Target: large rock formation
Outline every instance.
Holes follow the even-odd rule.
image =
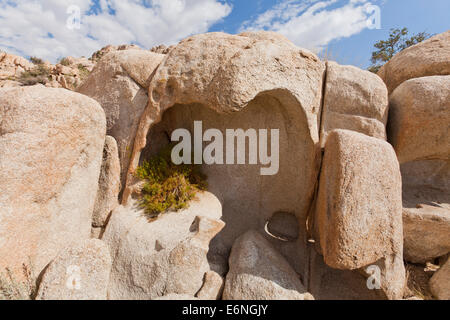
[[[327,62],[327,68],[323,108],[322,115],[321,144],[324,148],[327,135],[334,129],[344,129],[351,130],[369,135],[381,139],[386,140],[386,126],[388,115],[388,93],[384,82],[376,75],[368,71],[364,71],[354,66],[341,66],[334,62]]]
[[[224,224],[220,219],[222,208],[221,204],[212,194],[203,193],[198,195],[198,200],[192,202],[190,208],[186,210],[164,214],[155,221],[149,221],[144,212],[133,205],[116,209],[113,213],[103,238],[110,248],[113,261],[112,273],[108,293],[110,299],[134,299],[143,300],[154,299],[170,294],[186,294],[195,296],[204,285],[205,274],[211,271],[208,253],[210,240],[223,228]],[[219,284],[217,290],[220,290],[221,284]]]
[[[0,52],[0,82],[7,80],[11,80],[16,78],[20,76],[23,72],[28,71],[35,67],[33,63],[22,57],[21,57],[3,52]]]
[[[135,136],[141,115],[147,105],[148,99],[147,93],[150,79],[152,74],[163,58],[165,56],[143,50],[132,49],[128,50],[112,51],[104,55],[97,64],[89,77],[76,91],[94,99],[99,102],[105,111],[107,120],[107,133],[115,138],[118,144],[121,167],[121,181],[123,186],[125,183],[125,174],[127,170]]]
[[[133,44],[126,44],[122,45],[108,45],[93,53],[91,57],[90,56],[90,60],[96,63],[102,59],[105,55],[111,52],[129,50],[141,50],[143,49],[138,46]]]
[[[415,263],[423,263],[444,255],[450,252],[450,137],[450,76],[433,76],[407,80],[397,88],[390,97],[391,108],[388,128],[389,140],[394,147],[401,164],[403,181],[404,231],[404,250],[406,260]]]
[[[361,134],[343,130],[336,130],[331,133],[326,144],[316,208],[315,222],[320,240],[320,247],[326,262],[329,266],[339,269],[347,269],[354,270],[371,264],[386,256],[394,254],[402,256],[402,222],[401,177],[399,165],[393,149],[388,143]]]
[[[394,147],[398,156],[400,163],[424,159],[450,159],[450,76],[435,76],[414,79],[406,81],[396,89],[390,98],[390,116],[388,128],[389,132],[389,141]]]
[[[237,36],[220,33],[198,35],[184,40],[171,50],[155,73],[150,85],[150,101],[142,118],[136,138],[123,201],[128,200],[130,193],[130,187],[134,182],[134,173],[139,162],[156,148],[157,141],[169,142],[167,138],[175,129],[185,128],[193,132],[193,120],[203,120],[203,129],[215,128],[225,134],[226,129],[280,129],[279,138],[280,161],[278,174],[270,176],[261,176],[259,165],[204,165],[203,169],[208,178],[210,189],[222,202],[227,226],[215,240],[214,247],[220,247],[225,260],[235,239],[250,229],[264,230],[265,222],[277,211],[293,212],[298,218],[302,229],[297,245],[280,243],[279,248],[299,270],[304,269],[305,236],[304,223],[312,200],[320,163],[319,128],[319,116],[321,107],[322,87],[325,65],[311,52],[298,48],[282,36],[273,33],[259,32],[242,34]]]
[[[401,84],[405,81],[410,79],[429,76],[440,75],[450,75],[450,30],[449,30],[411,47],[407,48],[396,55],[387,63],[381,68],[378,74],[386,83],[390,94]]]
[[[223,300],[313,300],[313,298],[306,290],[299,277],[299,276],[280,253],[276,251],[268,241],[256,231],[250,230],[236,240],[231,253],[229,263],[230,269],[227,275],[223,296]]]
[[[403,263],[397,264],[398,260],[402,261],[403,253],[403,245],[401,179],[399,164],[393,149],[388,143],[362,134],[344,130],[336,130],[329,135],[325,149],[325,155],[323,161],[314,223],[320,250],[324,257],[325,263],[333,268],[345,270],[354,270],[369,266],[383,259],[387,271],[386,276],[391,278],[393,273],[396,279],[388,283],[386,289],[388,297],[396,299],[402,297],[405,272]]]
[[[450,128],[449,31],[401,52],[380,70],[380,77],[354,67],[322,62],[312,53],[296,46],[284,37],[271,32],[249,32],[238,35],[215,33],[192,36],[169,48],[155,47],[151,52],[132,46],[108,46],[95,53],[91,59],[66,57],[55,66],[35,59],[36,64],[0,53],[0,203],[0,275],[6,267],[20,283],[24,264],[34,268],[32,283],[40,274],[39,299],[287,299],[313,299],[309,292],[317,299],[402,299],[405,280],[404,259],[417,265],[446,259],[450,250]],[[203,144],[191,141],[194,155],[223,136],[223,163],[217,150],[215,164],[200,161],[201,169],[207,177],[208,191],[200,193],[187,209],[150,218],[139,205],[144,183],[135,176],[137,167],[169,144],[176,129],[185,129]],[[448,263],[442,265],[429,284],[436,298],[447,298]],[[42,86],[13,88],[37,82],[50,86],[74,89],[85,95]],[[244,147],[245,155],[226,155],[235,142]],[[213,138],[203,135],[208,129],[215,129]],[[256,161],[249,155],[256,145]],[[5,284],[0,277],[0,296]],[[264,132],[270,141],[264,144]]]
[[[404,164],[401,167],[403,179],[403,213],[404,235],[404,255],[406,260],[413,263],[424,263],[445,255],[450,252],[450,160],[429,160],[425,161],[415,161]]]
[[[97,192],[106,128],[104,111],[97,102],[87,97],[62,89],[51,89],[40,86],[0,90],[0,180],[2,185],[0,195],[0,271],[9,266],[20,278],[22,263],[31,264],[37,276],[49,262],[53,260],[59,251],[75,240],[88,239],[90,235],[92,213]]]
[[[63,250],[47,267],[40,283],[37,299],[40,300],[106,300],[107,296],[107,290],[111,268],[111,259],[109,251],[105,243],[99,240],[85,240],[75,244]]]
[[[94,62],[84,57],[80,58],[75,58],[70,56],[62,59],[56,65],[52,65],[46,62],[46,67],[49,71],[50,75],[50,82],[46,84],[46,86],[55,87],[61,87],[66,89],[73,90],[77,89],[86,79],[92,71],[95,65]]]
[[[0,52],[0,88],[4,87],[21,86],[28,86],[38,84],[42,84],[47,87],[58,88],[63,88],[73,90],[77,88],[86,78],[92,70],[94,66],[94,62],[84,57],[80,58],[68,57],[64,58],[58,63],[54,65],[49,62],[37,59],[30,61],[24,58],[2,52]]]

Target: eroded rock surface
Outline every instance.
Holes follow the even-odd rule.
[[[0,197],[1,216],[0,221],[0,270],[10,267],[20,279],[22,263],[32,265],[37,276],[47,264],[55,258],[59,251],[75,240],[88,239],[90,235],[93,208],[98,185],[106,127],[104,111],[97,102],[85,96],[62,89],[51,89],[40,86],[22,88],[0,89],[0,179],[2,186]]]
[[[378,262],[385,278],[390,280],[383,283],[386,294],[390,299],[402,299],[405,274],[403,263],[403,244],[401,180],[400,167],[393,148],[387,142],[358,133],[345,130],[335,130],[328,136],[322,168],[314,223],[320,250],[327,265],[333,268],[344,270],[355,270],[364,268]]]
[[[327,69],[322,119],[321,138],[321,146],[325,146],[327,136],[333,129],[345,129],[363,133],[370,136],[386,140],[386,126],[388,115],[388,93],[384,82],[376,75],[368,71],[365,71],[353,66],[342,66],[334,62],[327,62]]]
[[[429,76],[442,75],[450,75],[450,31],[446,31],[420,43],[404,50],[396,55],[385,65],[381,68],[378,74],[386,83],[390,94],[402,83],[410,79]]]
[[[204,282],[202,287],[196,296],[198,299],[205,300],[219,300],[221,299],[224,287],[224,279],[218,273],[213,271],[208,271],[210,272],[205,273]]]
[[[118,200],[120,189],[120,161],[118,155],[118,149],[117,144],[114,138],[107,135],[103,152],[103,160],[100,174],[99,187],[94,208],[92,223],[93,227],[106,227],[107,220],[110,214],[119,204],[119,200]]]
[[[430,281],[430,289],[434,296],[440,300],[450,300],[450,259],[448,259],[446,263],[442,265],[438,271],[434,274]]]
[[[49,265],[46,269],[40,284],[37,299],[40,300],[106,300],[107,296],[107,290],[111,268],[111,259],[109,250],[105,243],[99,240],[86,240],[75,244],[63,250]]]
[[[312,247],[310,249],[310,260],[311,268],[309,278],[309,290],[316,300],[384,300],[389,299],[381,286],[375,286],[374,278],[369,280],[369,276],[365,271],[366,268],[355,270],[341,270],[332,268],[326,265],[321,255]],[[378,276],[380,280],[380,284],[384,283],[386,273],[380,268]],[[402,263],[401,256],[398,262]],[[382,262],[377,264],[383,267]],[[401,281],[401,277],[395,281]]]
[[[415,161],[404,164],[401,167],[403,179],[403,213],[404,235],[404,255],[406,260],[413,263],[425,263],[431,261],[436,258],[443,256],[450,252],[450,160],[423,160],[421,161]]]
[[[22,58],[0,53],[0,180],[4,189],[0,193],[0,272],[7,267],[22,281],[22,264],[33,266],[34,275],[43,275],[38,294],[38,299],[136,299],[143,300],[290,299],[295,300],[316,299],[402,299],[405,280],[404,260],[417,264],[447,259],[450,249],[450,114],[449,31],[401,52],[380,70],[380,77],[354,67],[321,62],[313,53],[295,46],[286,37],[270,32],[246,32],[239,35],[212,33],[192,36],[169,48],[159,46],[147,51],[131,45],[105,47],[88,59],[67,57],[55,66],[47,62],[34,64]],[[134,175],[138,165],[165,147],[176,129],[184,128],[196,136],[194,121],[201,121],[201,130],[218,129],[225,139],[227,130],[243,129],[253,144],[261,148],[261,129],[268,130],[269,146],[275,144],[280,156],[275,175],[262,175],[265,164],[246,163],[201,165],[209,186],[187,210],[163,214],[157,219],[149,219],[137,203],[142,184]],[[437,299],[448,299],[448,261],[435,275],[429,285]],[[35,81],[50,87],[79,88],[79,92],[92,97],[44,87],[15,88]],[[279,144],[270,141],[272,128],[279,130]],[[384,141],[389,111],[387,136],[394,148]],[[117,206],[122,186],[122,205]],[[257,142],[252,138],[251,129],[255,129]],[[228,141],[224,140],[224,153],[229,148]],[[25,72],[33,69],[42,73]]]
[[[0,52],[0,83],[4,80],[10,80],[19,77],[24,71],[28,71],[35,67],[33,63],[24,58],[4,52]]]
[[[262,235],[252,229],[237,239],[233,247],[229,261],[230,270],[227,274],[223,296],[223,300],[313,300],[313,297],[307,292],[298,275],[281,254],[277,252],[267,240]]]
[[[141,115],[147,105],[148,99],[147,92],[149,79],[155,69],[159,64],[164,56],[162,55],[142,50],[131,49],[127,50],[112,51],[104,55],[97,64],[89,77],[76,91],[88,96],[98,101],[105,111],[107,120],[107,133],[116,139],[118,145],[121,168],[121,183],[125,186],[125,176],[128,166],[135,136]]]
[[[117,208],[113,213],[103,238],[110,248],[113,261],[112,273],[108,292],[109,298],[122,300],[135,299],[141,300],[154,299],[170,294],[186,294],[194,296],[198,293],[204,284],[205,274],[212,270],[208,259],[209,243],[223,227],[224,223],[220,220],[222,213],[222,207],[219,201],[210,193],[203,193],[198,195],[198,200],[191,202],[190,208],[182,211],[164,214],[155,221],[149,221],[143,211],[132,206]]]
[[[325,262],[330,266],[339,269],[348,269],[353,270],[369,265],[390,254],[397,254],[402,256],[402,226],[401,177],[399,165],[392,147],[384,141],[346,130],[335,130],[330,135],[326,144],[316,209],[315,223],[320,240],[320,246],[325,258]]]
[[[194,120],[203,120],[203,130],[214,128],[225,134],[226,129],[280,129],[280,162],[278,175],[260,176],[260,166],[250,165],[218,165],[202,166],[212,191],[224,205],[224,216],[227,226],[215,242],[215,246],[227,254],[236,238],[250,229],[264,230],[265,223],[274,213],[281,210],[294,213],[300,221],[299,225],[303,226],[313,197],[320,161],[319,130],[319,118],[325,65],[311,52],[298,48],[282,36],[272,33],[258,32],[239,35],[230,35],[222,33],[212,33],[194,36],[182,41],[168,53],[154,75],[150,85],[150,101],[141,121],[137,135],[123,200],[129,199],[131,186],[134,182],[134,173],[139,161],[146,159],[147,149],[153,149],[155,141],[169,137],[175,129],[186,128],[192,133]],[[280,248],[300,272],[304,267],[304,239],[306,231],[302,230],[296,247]]]
[[[402,167],[403,189],[404,251],[406,261],[417,263],[425,263],[446,254],[450,251],[450,155],[450,76],[432,76],[408,80],[401,84],[393,93],[390,98],[391,109],[388,127],[389,139],[395,149]]]
[[[398,156],[400,163],[424,159],[450,159],[450,76],[434,76],[409,80],[405,82],[394,91],[390,98],[389,141],[394,147]]]

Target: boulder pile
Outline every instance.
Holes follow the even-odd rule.
[[[148,51],[133,46],[105,47],[89,59],[68,57],[55,66],[46,66],[50,71],[47,85],[22,86],[21,74],[34,71],[37,65],[22,58],[0,52],[0,285],[0,300],[8,286],[3,270],[19,282],[32,282],[25,295],[34,299],[201,300],[238,300],[409,299],[407,287],[409,266],[424,270],[433,264],[435,272],[425,289],[434,299],[450,299],[450,31],[400,52],[376,74],[354,67],[321,60],[313,53],[298,47],[279,34],[268,32],[249,32],[236,35],[213,33],[192,36],[169,48],[161,46]],[[260,175],[260,167],[249,164],[201,164],[201,168],[208,178],[208,191],[201,192],[183,211],[162,213],[157,219],[150,219],[138,202],[140,183],[136,174],[139,166],[169,143],[173,131],[183,128],[194,134],[194,121],[202,121],[203,130],[279,129],[279,172],[273,176]],[[23,273],[24,266],[33,272]]]

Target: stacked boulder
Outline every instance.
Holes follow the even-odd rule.
[[[80,58],[75,58],[71,56],[64,58],[57,64],[53,65],[46,63],[46,67],[49,71],[49,82],[45,85],[49,87],[64,88],[70,90],[74,90],[82,84],[86,79],[89,75],[93,68],[95,64],[94,62],[84,57]]]
[[[450,251],[450,53],[450,31],[448,31],[403,51],[396,56],[379,71],[386,82],[390,91],[390,114],[388,128],[389,141],[393,146],[400,161],[403,181],[403,211],[405,260],[411,263],[424,264],[446,256]],[[449,289],[449,283],[439,284],[447,289],[432,290],[437,298],[449,299],[443,292]],[[441,264],[442,268],[435,277],[442,278],[444,273],[448,273],[448,268]],[[437,287],[435,279],[431,287]]]
[[[326,143],[316,206],[315,227],[319,244],[319,251],[323,254],[325,263],[332,268],[346,270],[366,269],[371,266],[380,266],[381,275],[380,286],[389,299],[401,299],[403,295],[405,272],[403,261],[403,245],[401,183],[400,168],[393,148],[385,141],[347,130],[335,130],[329,136]]]
[[[5,53],[0,51],[0,88],[13,87],[28,86],[36,84],[42,84],[47,87],[56,88],[64,88],[69,90],[73,90],[79,86],[87,77],[92,70],[94,65],[92,61],[84,57],[80,58],[67,57],[63,59],[58,63],[54,65],[49,62],[38,59],[30,59],[35,62],[29,61],[25,58]]]
[[[326,139],[329,133],[335,129],[343,129],[350,130],[383,140],[386,140],[386,126],[388,118],[388,96],[386,87],[382,80],[376,75],[352,66],[342,66],[334,62],[327,62],[327,71],[324,96],[324,103],[322,113],[321,136],[321,146],[325,147]]]
[[[271,32],[250,32],[237,35],[214,33],[193,36],[170,48],[157,47],[151,52],[132,47],[106,47],[93,55],[95,66],[86,81],[75,92],[41,86],[0,89],[0,245],[0,272],[7,267],[18,280],[24,282],[22,268],[25,263],[34,269],[32,280],[39,289],[28,294],[37,299],[156,299],[252,300],[371,299],[403,299],[405,282],[405,261],[418,264],[440,261],[441,266],[431,280],[430,289],[436,298],[449,300],[450,168],[450,73],[449,32],[403,51],[380,70],[380,76],[352,67],[321,61],[313,53],[297,47],[284,37]],[[192,131],[195,120],[202,120],[204,128],[280,128],[280,161],[278,175],[262,176],[258,167],[247,165],[202,165],[208,177],[209,192],[201,192],[186,210],[164,213],[157,219],[149,219],[137,201],[142,183],[134,176],[138,165],[165,145],[174,129],[185,128]],[[415,66],[401,74],[398,64]],[[65,64],[80,64],[78,60],[71,58]]]
[[[354,298],[379,298],[402,299],[405,277],[405,269],[403,263],[403,237],[401,212],[401,178],[399,165],[394,150],[386,141],[386,125],[388,118],[388,92],[386,86],[378,76],[351,66],[341,66],[333,62],[328,62],[322,114],[321,133],[321,145],[324,149],[318,192],[315,202],[315,212],[311,219],[310,225],[316,245],[315,250],[323,256],[324,264],[319,264],[310,270],[312,293],[318,298],[329,297],[330,291],[335,292],[335,298],[348,298],[344,292],[356,291]],[[376,267],[379,272],[379,285],[371,290],[365,283],[370,276],[365,270]],[[353,272],[353,278],[361,278],[361,284],[343,281],[349,272]],[[335,282],[323,283],[321,279],[332,273]],[[329,267],[342,272],[331,271]],[[358,291],[355,287],[366,288]],[[313,256],[318,254],[312,251]]]
[[[450,31],[446,31],[411,47],[407,48],[399,53],[395,56],[379,70],[378,74],[385,82],[390,94],[400,85],[407,80],[416,78],[440,75],[450,75],[450,64],[449,60],[450,50]]]
[[[0,88],[7,87],[14,87],[22,85],[15,80],[20,77],[23,73],[30,70],[36,66],[33,63],[22,57],[17,56],[0,51]]]

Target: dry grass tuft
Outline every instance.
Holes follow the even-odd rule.
[[[406,264],[406,280],[405,299],[416,297],[422,300],[434,300],[429,288],[429,282],[434,273],[429,267],[421,265],[410,264]]]

